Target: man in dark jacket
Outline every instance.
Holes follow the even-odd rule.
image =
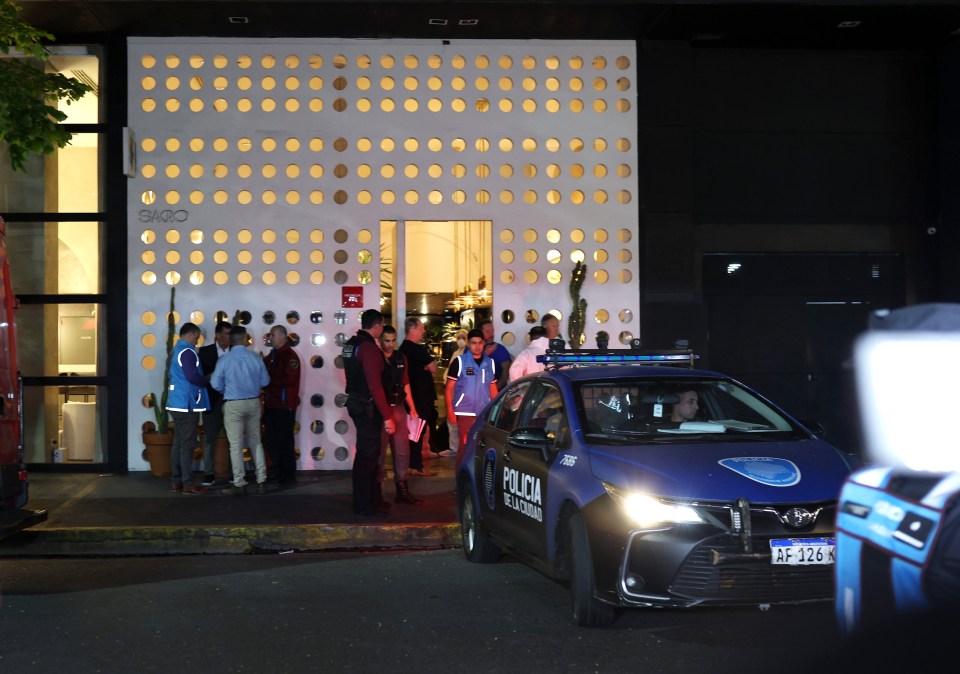
[[[410,452],[409,430],[407,421],[408,417],[420,421],[414,404],[409,383],[407,362],[405,356],[397,350],[397,332],[394,326],[384,326],[379,342],[386,362],[383,379],[385,393],[391,409],[396,431],[393,435],[384,433],[380,462],[381,478],[385,473],[385,458],[387,446],[391,449],[393,457],[396,502],[416,505],[423,502],[410,493],[407,480],[409,474]]]
[[[392,435],[396,429],[383,387],[382,378],[386,363],[377,343],[383,329],[383,315],[375,309],[368,309],[361,314],[361,329],[344,345],[341,355],[346,376],[347,409],[356,429],[356,451],[352,472],[354,513],[362,517],[385,517],[388,504],[383,500],[378,476],[382,429]]]
[[[285,327],[278,325],[272,327],[269,334],[273,350],[263,358],[271,381],[264,390],[264,436],[265,444],[276,473],[277,479],[280,485],[292,485],[296,483],[296,463],[294,433],[297,407],[299,406],[300,374],[301,370],[299,357],[292,347]]]
[[[216,440],[222,427],[223,418],[222,409],[222,394],[207,384],[207,390],[210,401],[210,409],[202,414],[204,437],[203,458],[204,478],[202,485],[206,487],[212,486],[215,482],[214,462]],[[210,374],[214,372],[218,358],[228,352],[230,347],[229,337],[231,324],[224,321],[216,323],[214,341],[202,347],[198,351],[200,361],[203,372]]]

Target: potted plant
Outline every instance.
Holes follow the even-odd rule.
[[[175,287],[171,285],[169,310],[167,314],[166,356],[162,376],[163,386],[159,401],[154,393],[150,393],[145,396],[145,405],[154,409],[155,422],[145,422],[142,437],[144,445],[143,458],[150,463],[152,475],[159,477],[165,477],[171,475],[171,450],[173,434],[169,426],[169,416],[166,410],[169,386],[169,371],[173,353],[176,323],[175,314]]]

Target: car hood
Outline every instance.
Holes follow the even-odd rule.
[[[671,498],[722,501],[730,501],[742,497],[753,503],[813,502],[837,499],[844,479],[852,471],[844,455],[823,440],[811,439],[804,441],[654,445],[614,447],[593,447],[591,453],[591,469],[597,478],[620,488],[643,491],[652,495]]]

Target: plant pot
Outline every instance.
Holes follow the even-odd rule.
[[[171,475],[171,452],[173,436],[172,432],[165,433],[145,432],[142,436],[144,447],[142,456],[150,464],[152,476],[160,477],[167,477]]]

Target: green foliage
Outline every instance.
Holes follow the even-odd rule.
[[[155,394],[151,393],[156,422],[157,433],[168,433],[168,422],[169,418],[166,409],[169,387],[169,375],[176,338],[175,303],[175,286],[171,286],[169,309],[167,316],[166,357],[163,372],[163,386],[160,398],[159,405]]]
[[[436,344],[444,341],[444,326],[431,324],[425,326],[424,341],[428,344]]]
[[[392,285],[389,279],[392,279],[392,258],[385,257],[386,247],[385,243],[380,243],[380,285],[381,291],[392,292]]]
[[[42,41],[53,41],[53,36],[26,23],[20,19],[21,8],[9,0],[0,0],[0,52],[7,56],[12,48],[29,58],[0,58],[0,141],[8,147],[12,169],[25,172],[25,163],[30,153],[49,155],[68,144],[72,136],[58,124],[68,117],[55,106],[58,100],[66,100],[68,104],[81,98],[93,88],[75,79],[56,73],[44,73],[43,64],[50,56]]]
[[[447,342],[452,342],[456,341],[456,334],[463,327],[457,322],[444,323],[442,330],[442,341]]]

